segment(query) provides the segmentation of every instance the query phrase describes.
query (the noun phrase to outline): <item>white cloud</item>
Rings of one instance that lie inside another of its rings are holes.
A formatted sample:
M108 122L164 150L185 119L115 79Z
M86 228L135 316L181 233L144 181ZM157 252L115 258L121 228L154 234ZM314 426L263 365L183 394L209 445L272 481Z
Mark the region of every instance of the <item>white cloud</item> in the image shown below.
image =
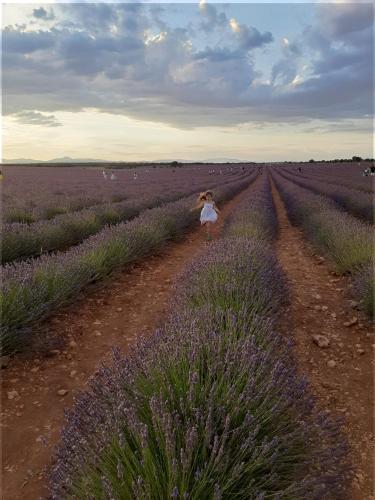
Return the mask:
M206 0L199 0L199 8L202 12L203 11L206 9L207 4Z
M155 35L145 32L145 44L148 45L154 43L160 43L167 39L168 33L165 31L164 31Z
M297 74L291 83L292 86L297 86L302 84L305 80L302 76Z
M234 33L239 33L241 32L241 28L239 24L235 18L231 18L229 22L229 24L231 28Z

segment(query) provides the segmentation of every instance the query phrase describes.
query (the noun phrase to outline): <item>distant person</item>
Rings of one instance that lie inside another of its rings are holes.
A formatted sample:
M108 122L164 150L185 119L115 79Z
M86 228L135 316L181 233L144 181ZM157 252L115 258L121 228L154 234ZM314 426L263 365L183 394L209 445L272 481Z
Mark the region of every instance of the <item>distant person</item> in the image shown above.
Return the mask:
M138 177L136 172L134 172L133 176L133 180L137 180L137 176Z
M375 174L375 167L370 167L366 169L362 172L362 175L367 177L368 176L374 176Z
M107 180L107 174L105 170L103 169L102 175L103 173L104 180Z
M110 178L111 180L112 181L117 180L117 176L113 173L112 173Z
M196 207L193 208L192 211L197 209L202 208L200 215L200 219L201 225L206 227L206 235L208 241L212 239L210 230L211 224L213 224L217 221L218 217L219 210L216 205L213 199L213 192L211 191L201 192L198 198Z
M3 179L3 174L1 169L0 171L0 181L4 180Z
M302 171L301 167L298 167L298 171L301 172L302 172Z

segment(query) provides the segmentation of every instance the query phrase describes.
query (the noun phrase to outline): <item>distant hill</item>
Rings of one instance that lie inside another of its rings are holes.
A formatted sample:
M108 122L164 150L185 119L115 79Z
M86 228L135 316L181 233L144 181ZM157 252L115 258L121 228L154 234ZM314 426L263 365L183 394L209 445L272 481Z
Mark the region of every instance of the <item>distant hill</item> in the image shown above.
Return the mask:
M109 163L104 160L96 159L84 158L80 158L63 157L59 158L56 158L48 160L42 160L26 159L22 158L18 159L3 159L2 163L7 164L20 164L25 163L32 164L39 163L37 164L44 163L59 163L57 164L66 163Z
M177 160L180 163L197 163L193 160L179 159L174 158L170 159L162 159L151 161L143 161L133 162L104 160L93 158L73 158L64 156L66 157L55 158L48 160L40 160L20 158L14 159L3 159L2 163L7 164L61 164L65 163L69 164L74 163L80 164L85 163L109 163L113 164L120 163L140 163L144 164L151 163L170 163ZM224 158L211 158L198 161L198 163L241 163L243 160L222 157Z
M2 163L6 164L10 164L29 163L41 163L41 161L30 159L26 159L22 158L18 159L5 159L5 157L2 161Z
M60 157L62 158L57 158L45 161L48 163L103 163L107 162L105 160L89 158L80 158Z
M150 161L145 161L142 163L157 163L161 164L168 163L168 164L174 162L172 161L176 161L179 163L193 163L193 161L191 161L183 159L175 158L171 158L173 159L162 159Z
M232 158L212 158L205 160L208 163L242 163L246 161Z

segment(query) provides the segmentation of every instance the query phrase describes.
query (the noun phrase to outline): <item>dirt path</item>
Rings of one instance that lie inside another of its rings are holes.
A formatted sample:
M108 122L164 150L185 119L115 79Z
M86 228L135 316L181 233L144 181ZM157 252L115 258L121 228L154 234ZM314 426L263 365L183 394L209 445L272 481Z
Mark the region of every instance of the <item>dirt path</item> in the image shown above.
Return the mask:
M44 467L48 464L62 424L64 408L71 406L77 391L83 389L102 361L109 358L112 346L117 345L125 352L128 346L141 334L153 330L167 314L168 304L175 280L186 265L206 245L204 231L197 226L182 242L168 244L158 255L149 257L126 271L117 273L115 277L91 292L84 295L81 299L48 322L51 334L66 338L67 346L61 351L54 351L54 357L14 361L3 373L2 414L3 458L3 500L35 500L46 494ZM247 189L224 206L219 220L215 227L216 236L220 233L224 222L237 203L247 195Z
M281 327L284 334L289 336L292 331L296 344L296 356L302 373L307 376L321 406L336 415L345 416L345 429L352 447L353 461L356 467L355 478L349 496L350 500L373 500L373 464L372 460L374 445L373 420L373 356L375 344L374 329L363 314L356 309L356 304L350 300L350 285L349 278L339 276L330 270L324 259L314 254L312 247L306 242L300 229L292 227L288 219L284 206L274 186L273 193L276 205L280 231L279 238L276 245L278 259L290 281L291 295L291 305L287 310ZM329 347L319 347L314 341L313 336L318 334L324 337L319 339L321 344L329 341ZM351 326L343 325L352 322Z

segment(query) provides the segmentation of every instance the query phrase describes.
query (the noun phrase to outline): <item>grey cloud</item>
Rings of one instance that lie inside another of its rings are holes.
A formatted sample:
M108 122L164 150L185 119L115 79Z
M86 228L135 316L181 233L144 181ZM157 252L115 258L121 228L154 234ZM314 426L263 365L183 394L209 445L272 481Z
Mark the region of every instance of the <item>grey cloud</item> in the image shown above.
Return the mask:
M72 25L83 28L87 31L97 30L102 31L109 29L110 25L114 23L118 20L118 8L117 6L104 3L69 3L67 4L61 4L57 6L61 15L69 18Z
M200 3L200 10L202 17L203 15L203 20L200 25L200 27L203 31L210 32L218 28L222 28L228 25L229 21L225 13L219 13L214 5L207 3Z
M301 56L302 54L302 50L300 46L295 42L290 42L292 43L288 43L287 46L284 46L283 49L284 54L288 57L289 56Z
M206 47L206 49L196 52L192 57L197 60L202 60L206 59L212 62L219 62L228 61L244 57L243 53L238 50L233 50L226 47L216 47L214 48L210 47Z
M241 25L241 29L239 33L238 32L238 36L240 43L240 47L245 50L249 50L260 47L264 45L273 41L273 36L271 32L267 32L261 33L256 28L243 25Z
M360 4L353 2L354 3L328 4L322 4L318 6L318 15L320 30L328 35L328 36L338 38L346 38L346 36L372 26L374 19L374 7L372 3Z
M325 57L317 61L314 65L314 69L317 74L325 74L340 71L352 70L353 71L365 71L369 66L369 62L372 57L372 48L370 44L369 46L363 49L358 49L357 47L349 48L344 51L342 50L332 49L327 53Z
M169 27L167 23L162 19L162 16L165 12L165 8L164 8L159 5L151 5L150 10L151 15L153 23L157 26L160 31L166 31Z
M33 16L38 19L40 20L44 20L46 21L55 19L55 15L53 10L51 8L49 12L47 12L47 10L42 7L34 9L33 10Z
M352 30L343 46L336 46L334 37L316 23L290 44L296 48L285 54L273 67L271 85L254 83L260 77L253 50L273 41L272 34L242 25L234 32L230 32L225 44L219 44L196 49L190 40L191 28L172 28L163 22L164 11L154 6L134 5L107 5L103 8L95 4L81 6L61 4L55 8L59 18L50 30L28 33L8 28L4 32L3 81L4 113L35 112L53 113L61 110L78 111L87 108L165 123L182 128L245 123L308 121L314 118L329 120L346 118L357 119L372 112L372 83L368 28ZM298 73L298 61L302 51L310 57L311 75L297 86L288 85ZM145 43L144 30L155 34L163 27L167 29ZM113 24L118 28L111 32Z
M52 32L48 31L39 31L27 32L18 30L11 27L6 27L3 31L3 48L5 53L14 53L27 54L39 50L44 50L50 48L54 45L54 38Z
M17 113L13 116L17 121L24 124L39 125L50 127L57 127L62 125L55 117L54 115L45 115L39 112L33 111L24 111Z
M287 84L293 81L296 76L298 66L296 61L292 59L283 59L274 64L271 71L271 79L272 83L283 84Z
M111 59L107 60L106 56L111 58L119 55L121 51L128 48L126 40L119 40L108 37L100 36L93 38L88 33L82 32L73 32L61 37L61 39L57 44L57 48L64 64L65 68L78 75L94 75L107 69Z
M373 34L372 27L373 19L371 6L367 5L339 4L317 5L317 18L315 23L304 30L297 45L301 46L300 40L304 40L304 53L309 59L309 77L302 76L298 85L279 95L278 100L280 104L284 103L290 106L291 113L298 113L305 106L309 110L310 116L325 119L334 117L338 119L364 116L373 112L372 94L373 82ZM285 83L291 83L298 73L299 69L299 54L284 50L285 57L275 64L272 71L272 78L274 82L278 77ZM290 49L291 43L285 48Z
M345 120L341 123L327 123L324 125L320 125L308 127L303 130L306 132L317 133L329 133L333 132L340 133L346 132L351 133L356 132L373 133L374 128L372 120L364 120L360 123L353 121Z

